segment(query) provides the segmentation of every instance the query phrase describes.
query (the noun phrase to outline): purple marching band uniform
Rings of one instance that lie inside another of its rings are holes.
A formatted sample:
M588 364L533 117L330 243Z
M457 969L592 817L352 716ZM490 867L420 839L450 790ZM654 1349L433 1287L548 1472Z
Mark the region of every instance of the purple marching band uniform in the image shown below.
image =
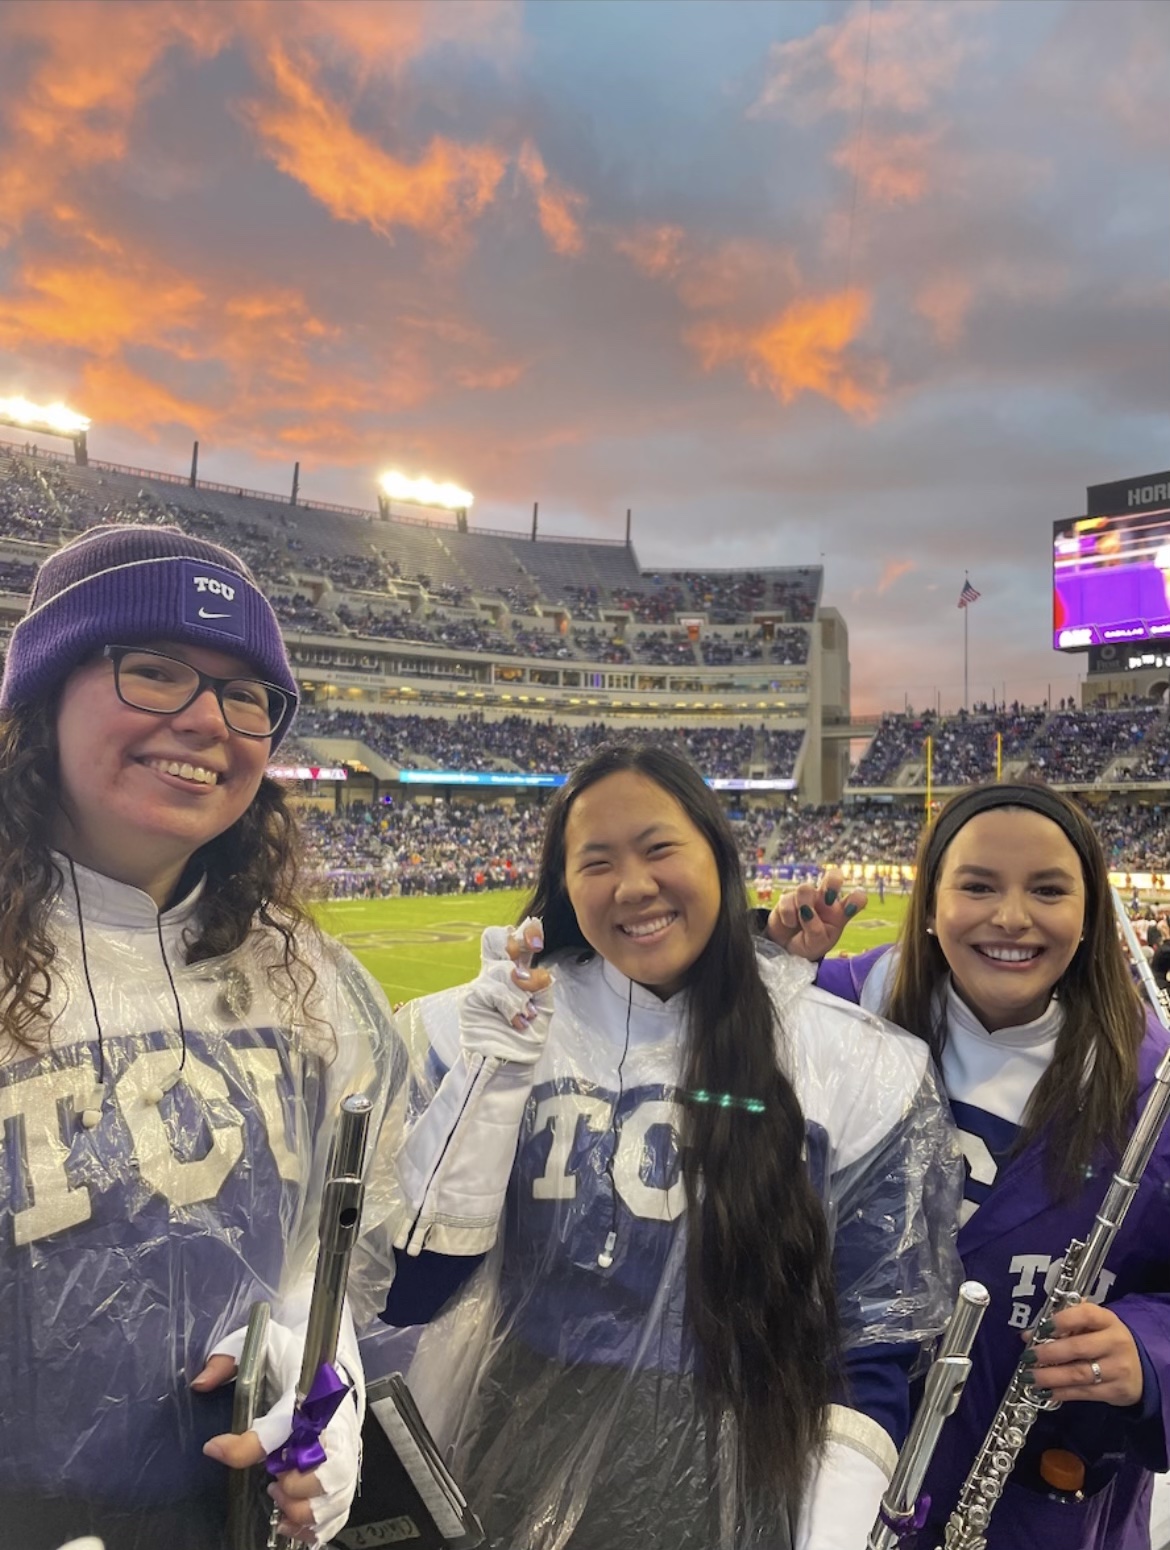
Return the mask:
M972 1353L973 1367L958 1409L944 1428L923 1489L931 1498L929 1525L918 1543L934 1548L1022 1353L1021 1332L1033 1323L1071 1239L1086 1237L1112 1173L1104 1158L1075 1198L1062 1204L1046 1186L1044 1146L1037 1141L1009 1157L1018 1124L958 1095L979 1096L977 1085L998 1063L1023 1104L1046 1065L1060 1020L1057 1001L1034 1023L988 1035L951 990L947 999L949 1036L941 1073L963 1144L966 1180L958 1246L966 1275L985 1284L992 1300ZM989 1525L987 1550L1018 1550L1025 1546L1058 1546L1060 1550L1148 1550L1152 1473L1167 1470L1168 1386L1162 1379L1170 1363L1170 1133L1164 1133L1090 1298L1109 1307L1125 1324L1136 1341L1144 1375L1143 1399L1129 1409L1077 1401L1040 1416ZM891 964L890 948L879 948L853 957L823 960L817 985L848 1001L874 1009L882 1003ZM1049 1447L1076 1453L1087 1465L1083 1501L1058 1500L1039 1479L1038 1458ZM1167 1034L1149 1012L1139 1057L1137 1114L1167 1046Z

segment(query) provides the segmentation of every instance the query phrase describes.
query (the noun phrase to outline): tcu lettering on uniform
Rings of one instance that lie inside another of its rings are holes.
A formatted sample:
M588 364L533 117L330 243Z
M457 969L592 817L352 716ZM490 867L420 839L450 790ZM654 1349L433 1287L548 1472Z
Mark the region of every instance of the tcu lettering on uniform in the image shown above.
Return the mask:
M67 1168L70 1152L66 1137L77 1134L78 1115L94 1091L95 1072L89 1068L63 1067L0 1087L0 1136L7 1122L14 1122L17 1157L9 1176L27 1181L28 1203L13 1200L13 1234L16 1247L29 1244L89 1220L93 1212L88 1184L71 1185ZM204 1157L186 1162L175 1154L160 1107L145 1095L175 1070L174 1051L148 1051L137 1056L121 1074L107 1099L106 1121L115 1108L130 1131L142 1180L178 1209L214 1198L243 1154L244 1118L228 1104L229 1087L221 1074L197 1058L189 1049L182 1079L195 1093L236 1117L221 1126L209 1125L211 1144ZM300 1178L300 1164L290 1145L278 1084L283 1076L278 1051L257 1047L233 1052L255 1101L279 1176L290 1183Z
M669 1131L671 1147L678 1149L677 1105L670 1100L646 1098L622 1119L613 1166L614 1186L630 1213L642 1219L668 1222L677 1219L685 1209L685 1188L680 1171L668 1187L647 1183L643 1175L648 1152L648 1133L657 1126ZM533 1199L564 1200L575 1198L578 1183L567 1167L581 1119L594 1133L603 1134L612 1124L612 1101L569 1091L542 1100L535 1109L534 1136L551 1127L552 1140L544 1173L533 1181Z
M1013 1301L1009 1322L1010 1326L1023 1329L1030 1327L1037 1310L1034 1305L1041 1296L1047 1297L1056 1285L1064 1263L1064 1256L1054 1259L1047 1255L1027 1254L1012 1257L1009 1268L1011 1274L1019 1277L1011 1289L1012 1298L1027 1298L1031 1301ZM1098 1305L1103 1304L1116 1279L1115 1273L1102 1269L1099 1273L1095 1286L1085 1299ZM1037 1277L1043 1275L1043 1281L1038 1287Z
M230 602L235 596L235 587L211 577L197 576L192 579L196 588L200 593L209 592Z
M969 1171L971 1181L989 1187L995 1183L998 1164L983 1138L971 1131L960 1129L958 1135L961 1150ZM977 1201L966 1199L960 1205L959 1226L964 1225L977 1208Z

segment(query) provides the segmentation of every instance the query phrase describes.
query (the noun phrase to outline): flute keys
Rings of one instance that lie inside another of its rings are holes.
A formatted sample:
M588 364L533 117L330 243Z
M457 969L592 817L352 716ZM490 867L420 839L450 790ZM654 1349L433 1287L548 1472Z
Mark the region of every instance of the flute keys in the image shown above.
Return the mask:
M1004 1433L1004 1445L1015 1454L1022 1448L1026 1438L1025 1432L1019 1426L1009 1426Z

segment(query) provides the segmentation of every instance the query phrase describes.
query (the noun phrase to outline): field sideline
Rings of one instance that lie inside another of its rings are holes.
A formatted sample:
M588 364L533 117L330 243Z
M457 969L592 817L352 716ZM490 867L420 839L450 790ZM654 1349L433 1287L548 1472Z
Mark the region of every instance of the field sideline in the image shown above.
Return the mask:
M478 971L480 934L486 926L514 921L525 897L515 890L476 894L331 901L319 905L317 912L324 929L344 942L380 982L394 1004L466 981ZM893 891L881 905L873 894L867 909L848 926L840 948L844 952L858 952L894 940L907 902Z

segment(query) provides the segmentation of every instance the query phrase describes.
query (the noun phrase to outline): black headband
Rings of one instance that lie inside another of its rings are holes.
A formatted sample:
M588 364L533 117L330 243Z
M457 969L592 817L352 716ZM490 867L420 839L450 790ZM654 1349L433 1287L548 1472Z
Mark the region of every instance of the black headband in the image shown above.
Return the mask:
M944 810L932 829L924 861L924 869L929 879L945 851L959 830L980 813L1003 808L1023 808L1040 814L1056 824L1074 847L1085 871L1089 871L1090 859L1086 854L1083 835L1076 830L1067 807L1049 788L1039 784L997 784L974 788L954 799Z

